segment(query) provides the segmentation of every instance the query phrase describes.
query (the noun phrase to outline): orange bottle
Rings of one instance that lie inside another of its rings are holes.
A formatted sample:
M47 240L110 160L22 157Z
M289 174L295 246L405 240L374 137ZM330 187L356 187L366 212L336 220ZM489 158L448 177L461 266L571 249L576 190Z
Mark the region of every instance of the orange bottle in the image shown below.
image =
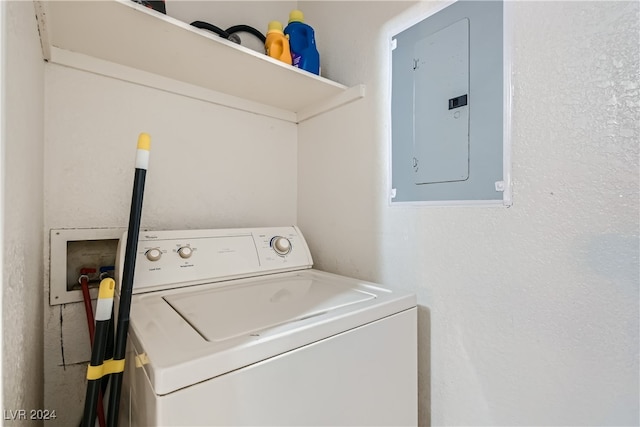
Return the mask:
M269 56L291 65L292 63L292 59L290 51L290 47L288 37L284 35L282 22L276 21L271 21L268 25L268 29L266 37L265 46L266 54Z

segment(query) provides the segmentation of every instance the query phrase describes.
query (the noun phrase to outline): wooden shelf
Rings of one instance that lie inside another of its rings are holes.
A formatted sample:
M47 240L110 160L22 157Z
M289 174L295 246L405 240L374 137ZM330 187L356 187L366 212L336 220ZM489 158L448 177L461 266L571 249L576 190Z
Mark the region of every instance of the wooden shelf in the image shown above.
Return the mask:
M364 85L358 85L351 88L282 63L263 54L233 43L205 30L199 29L128 0L104 1L35 1L45 59L51 62L169 91L243 110L298 122L353 101L364 96Z

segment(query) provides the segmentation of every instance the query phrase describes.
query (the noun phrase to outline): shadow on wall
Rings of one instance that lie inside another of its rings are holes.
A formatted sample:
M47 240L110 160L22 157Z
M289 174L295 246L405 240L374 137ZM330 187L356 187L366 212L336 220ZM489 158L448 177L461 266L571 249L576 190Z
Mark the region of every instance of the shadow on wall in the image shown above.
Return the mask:
M418 304L418 421L420 426L431 426L431 389L430 385L431 381L431 314L429 308Z

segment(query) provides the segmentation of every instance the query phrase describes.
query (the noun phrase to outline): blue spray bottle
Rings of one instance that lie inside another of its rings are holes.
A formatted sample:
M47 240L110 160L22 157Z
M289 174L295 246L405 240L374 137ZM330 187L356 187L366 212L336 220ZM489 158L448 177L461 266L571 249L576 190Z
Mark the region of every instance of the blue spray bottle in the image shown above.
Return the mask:
M288 36L290 45L292 60L294 66L315 74L319 75L320 69L320 62L319 53L316 47L314 32L312 27L304 23L304 14L299 10L294 10L290 12L288 24L284 30L284 34Z

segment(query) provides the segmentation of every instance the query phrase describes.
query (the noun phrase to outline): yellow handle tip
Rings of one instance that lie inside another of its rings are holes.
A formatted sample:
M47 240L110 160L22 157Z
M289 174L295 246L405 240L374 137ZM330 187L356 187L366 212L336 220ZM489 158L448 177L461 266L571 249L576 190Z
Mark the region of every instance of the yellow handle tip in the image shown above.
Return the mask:
M106 278L101 281L100 285L98 297L99 299L106 298L113 298L114 293L115 289L115 281L111 278Z
M139 136L137 146L138 149L147 150L145 151L150 151L151 139L148 133L141 133Z

